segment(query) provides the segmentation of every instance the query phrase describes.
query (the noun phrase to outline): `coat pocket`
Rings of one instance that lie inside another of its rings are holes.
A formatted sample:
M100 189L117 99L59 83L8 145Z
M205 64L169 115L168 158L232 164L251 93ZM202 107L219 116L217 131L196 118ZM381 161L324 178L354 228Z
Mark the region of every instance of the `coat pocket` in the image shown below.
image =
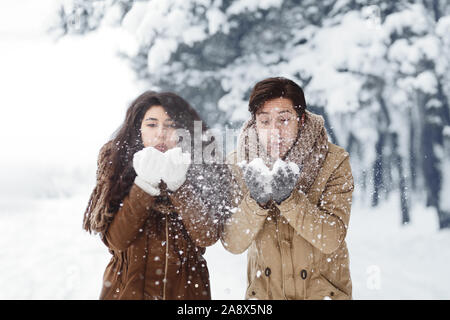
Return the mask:
M263 289L264 287L263 282L264 280L258 277L255 277L248 286L246 292L245 299L250 300L258 300L267 299L265 290Z
M319 283L317 284L318 288L317 293L318 297L316 298L320 299L343 300L351 300L351 296L346 293L340 289L335 285L326 277L322 274L319 274L319 279L318 277Z

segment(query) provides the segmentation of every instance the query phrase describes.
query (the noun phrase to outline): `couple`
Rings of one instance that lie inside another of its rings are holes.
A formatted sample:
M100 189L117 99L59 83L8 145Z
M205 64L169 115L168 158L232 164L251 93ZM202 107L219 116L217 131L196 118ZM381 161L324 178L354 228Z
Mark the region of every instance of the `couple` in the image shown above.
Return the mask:
M174 133L181 129L193 135L195 122L202 119L186 101L172 93L145 92L134 101L127 111L124 122L112 139L101 148L98 159L97 183L91 195L84 217L84 228L99 234L113 256L105 271L100 299L211 299L208 267L203 255L206 247L215 244L219 238L226 249L236 255L248 250L247 283L246 299L352 299L352 287L349 269L349 257L345 239L349 221L354 184L348 154L343 148L329 142L322 117L307 111L303 90L294 82L285 78L268 78L256 84L252 90L249 102L250 119L244 123L239 136L237 149L228 155L226 162L195 163L190 147L194 146L195 141L189 141L179 148L180 138ZM203 133L209 128L203 124Z

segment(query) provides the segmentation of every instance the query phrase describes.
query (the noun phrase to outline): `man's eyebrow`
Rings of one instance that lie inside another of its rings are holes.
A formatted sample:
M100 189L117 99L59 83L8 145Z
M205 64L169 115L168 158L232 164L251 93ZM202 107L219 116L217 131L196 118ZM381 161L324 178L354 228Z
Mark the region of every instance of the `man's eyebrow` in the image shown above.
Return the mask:
M144 120L146 121L150 120L154 120L158 121L158 119L150 117Z
M284 111L280 111L279 114L286 112L289 113L293 113L289 110L282 110Z
M262 114L269 114L269 113L264 111L260 111L256 113L257 115Z

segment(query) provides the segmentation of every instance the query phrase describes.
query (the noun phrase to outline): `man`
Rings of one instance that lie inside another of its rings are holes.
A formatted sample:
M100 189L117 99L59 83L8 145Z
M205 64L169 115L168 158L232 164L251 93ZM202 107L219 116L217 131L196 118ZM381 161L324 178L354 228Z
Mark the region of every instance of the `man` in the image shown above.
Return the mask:
M244 124L239 137L237 149L227 157L238 192L234 196L236 210L224 218L221 240L226 249L236 255L248 249L248 255L246 299L352 299L352 286L349 269L349 257L345 239L349 222L354 185L348 153L341 147L329 142L322 117L308 111L302 89L292 81L284 78L268 78L256 84L250 96L249 107L251 118Z

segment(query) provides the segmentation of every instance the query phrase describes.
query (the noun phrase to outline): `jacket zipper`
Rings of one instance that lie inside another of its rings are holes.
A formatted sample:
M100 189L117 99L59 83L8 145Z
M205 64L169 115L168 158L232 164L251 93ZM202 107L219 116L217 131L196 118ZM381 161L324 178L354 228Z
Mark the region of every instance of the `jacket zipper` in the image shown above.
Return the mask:
M168 255L169 249L168 251L169 246L168 227L168 215L166 214L165 224L166 234L166 245L165 264L165 269L163 283L163 300L166 300L166 286L167 280L168 262Z

